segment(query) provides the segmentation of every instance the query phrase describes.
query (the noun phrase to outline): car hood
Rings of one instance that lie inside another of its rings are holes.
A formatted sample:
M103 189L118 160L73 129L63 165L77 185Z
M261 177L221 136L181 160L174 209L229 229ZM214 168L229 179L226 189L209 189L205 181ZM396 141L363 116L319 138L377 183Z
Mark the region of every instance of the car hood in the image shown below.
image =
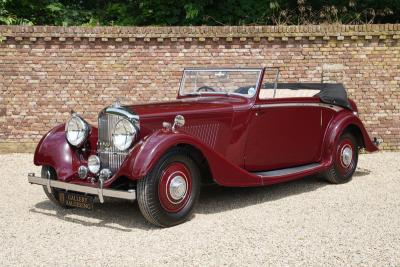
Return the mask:
M188 132L202 140L206 143L211 140L203 138L208 135L217 135L217 132L223 134L228 137L231 131L231 126L234 115L234 110L243 107L249 107L249 100L238 97L203 97L192 97L180 99L168 102L143 104L144 105L137 105L125 106L125 108L138 115L140 123L140 137L142 138L161 128L163 122L168 122L172 124L176 115L183 115L185 119L185 124L184 129ZM217 142L222 146L224 142ZM210 133L206 134L209 130Z
M196 97L194 98L190 98L178 99L173 101L167 102L152 103L127 106L125 107L135 114L139 115L140 120L144 119L157 117L161 118L179 115L196 116L206 116L212 113L219 113L223 114L230 113L233 111L234 106L238 105L239 106L244 104L248 101L238 98L216 97Z

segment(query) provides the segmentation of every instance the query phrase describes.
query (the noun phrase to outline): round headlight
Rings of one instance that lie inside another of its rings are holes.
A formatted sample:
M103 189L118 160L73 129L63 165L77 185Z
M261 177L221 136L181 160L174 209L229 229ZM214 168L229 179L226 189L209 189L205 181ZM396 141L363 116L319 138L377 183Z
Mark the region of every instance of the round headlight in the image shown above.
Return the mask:
M96 174L100 171L100 160L98 156L96 155L90 155L88 159L88 168L91 173Z
M80 146L87 139L89 132L89 127L88 125L83 119L76 115L73 115L67 122L65 126L66 137L68 142L72 145L75 146Z
M117 122L117 123L114 129L113 136L113 142L116 148L122 151L123 151L129 148L134 140L137 134L137 130L133 124L129 121L126 119L122 119Z

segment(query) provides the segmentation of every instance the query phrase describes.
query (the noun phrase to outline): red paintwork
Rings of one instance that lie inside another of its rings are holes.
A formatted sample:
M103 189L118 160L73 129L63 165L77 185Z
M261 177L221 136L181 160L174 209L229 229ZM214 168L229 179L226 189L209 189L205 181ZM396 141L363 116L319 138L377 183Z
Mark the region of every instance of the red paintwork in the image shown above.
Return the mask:
M169 212L177 212L184 208L188 201L190 197L192 189L192 180L190 172L187 167L183 164L179 162L173 162L164 170L162 174L159 182L158 191L158 196L162 207ZM187 185L187 189L185 194L183 198L177 201L174 201L170 194L169 189L170 184L172 179L177 176L180 176L184 178Z
M53 167L56 169L58 177L70 177L74 175L76 170L79 166L79 155L75 154L75 149L68 144L65 137L64 125L59 125L46 134L41 140L38 145L35 152L34 159L34 165L48 165Z
M56 171L58 179L64 181L74 181L77 177L77 171L80 165L87 163L87 159L96 149L96 145L98 137L96 127L92 127L90 133L88 140L84 147L88 151L83 153L82 148L78 149L69 145L65 137L65 123L57 126L47 133L40 141L36 149L34 156L34 165L43 166L45 165L53 167ZM82 183L82 181L78 179L78 183Z
M332 165L341 133L349 126L354 126L361 132L366 150L372 152L377 150L376 146L372 143L360 119L349 110L343 108L338 112L328 108L318 107L276 107L264 108L257 105L307 103L320 103L319 98L312 97L300 98L288 98L261 100L257 95L252 98L230 95L208 95L200 96L178 96L177 100L172 102L130 106L126 107L140 116L140 134L136 143L117 172L105 182L104 187L110 187L114 181L123 175L132 180L140 179L148 173L163 154L170 148L179 144L190 145L200 151L207 160L213 178L216 183L226 186L257 186L277 183L295 179L325 170ZM80 165L85 164L88 156L96 153L97 128L92 127L88 142L84 146L84 151L70 146L65 139L64 124L56 127L43 137L36 150L34 160L35 165L49 165L55 169L60 180L96 187L98 185L77 178L77 170ZM271 178L262 178L251 171L264 171L301 165L310 163L320 163L316 168L299 173ZM185 117L186 123L184 127L175 131L162 129L162 121L172 122L177 113ZM350 101L355 111L356 107L354 102Z
M320 125L321 117L321 108L317 107L285 107L259 108L251 110L252 120L249 130L247 145L245 153L246 157L246 169L253 171L258 171L278 169L290 166L297 166L317 162L321 152L322 134L323 130ZM272 101L261 101L265 104ZM314 102L313 98L308 102ZM283 101L276 101L273 103L278 103Z
M335 149L337 146L339 141L340 135L346 128L352 125L358 128L361 132L363 138L365 150L369 152L374 152L379 149L374 145L369 137L367 132L360 119L351 112L346 110L344 110L334 116L331 120L325 134L323 146L323 151L321 161L331 163L335 154Z

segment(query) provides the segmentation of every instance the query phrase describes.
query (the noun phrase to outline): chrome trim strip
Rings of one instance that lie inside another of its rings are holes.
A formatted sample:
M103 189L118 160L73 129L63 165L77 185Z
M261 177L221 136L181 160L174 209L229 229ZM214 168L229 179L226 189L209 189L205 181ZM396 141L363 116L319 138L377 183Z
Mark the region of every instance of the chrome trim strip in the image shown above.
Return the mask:
M68 183L56 180L50 180L50 186L56 188L63 189L67 191L72 191L90 194L99 196L99 200L103 196L123 199L132 200L136 199L136 190L123 191L111 189L106 189L86 186ZM28 183L35 184L47 186L48 180L49 179L37 176L33 173L28 173Z
M313 164L304 165L296 167L292 167L283 169L269 171L259 172L255 172L253 173L264 179L269 179L287 175L292 175L307 171L313 170L321 166L319 163L311 163Z
M260 108L265 108L284 107L302 107L300 106L307 107L319 107L331 109L337 112L343 110L343 108L338 106L322 103L276 103L274 104L258 104L253 106L253 109Z
M110 151L103 148L100 148L96 151L99 153L109 154L114 155L118 155L125 156L130 152L123 151L125 152L117 151Z
M128 110L123 107L109 107L105 109L105 112L111 114L122 116L123 116L129 119L130 120L139 120L139 116L136 114L135 114Z

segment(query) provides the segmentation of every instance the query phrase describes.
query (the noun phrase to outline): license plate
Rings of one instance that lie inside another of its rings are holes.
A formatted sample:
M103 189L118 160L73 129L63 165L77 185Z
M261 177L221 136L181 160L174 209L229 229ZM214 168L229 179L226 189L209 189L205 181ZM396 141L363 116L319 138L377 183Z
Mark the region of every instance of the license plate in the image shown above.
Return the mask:
M67 206L80 208L92 210L93 208L93 201L94 197L92 196L84 195L68 192L59 192L59 201Z

